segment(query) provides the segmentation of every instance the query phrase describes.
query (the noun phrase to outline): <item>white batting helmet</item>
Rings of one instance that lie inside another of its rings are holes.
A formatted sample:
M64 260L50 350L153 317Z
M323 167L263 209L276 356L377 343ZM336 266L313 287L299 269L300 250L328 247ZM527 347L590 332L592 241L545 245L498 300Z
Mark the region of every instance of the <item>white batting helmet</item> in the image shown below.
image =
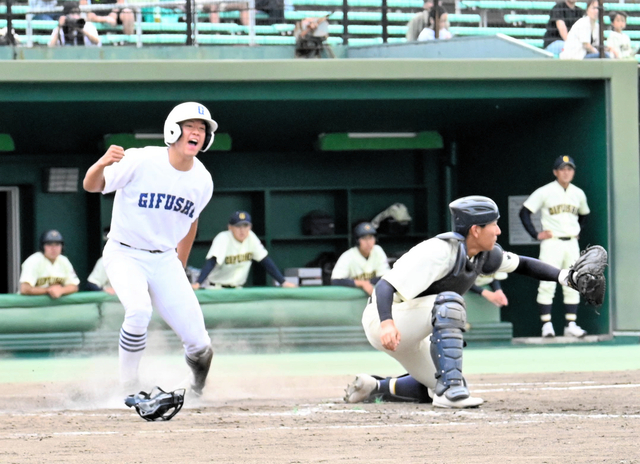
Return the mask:
M208 129L204 144L201 151L203 152L209 149L213 142L214 138L214 133L218 127L217 122L212 119L209 110L201 104L194 102L185 102L174 107L167 117L164 126L164 139L166 146L174 143L179 139L182 133L179 123L188 120L194 119L203 120L206 124Z

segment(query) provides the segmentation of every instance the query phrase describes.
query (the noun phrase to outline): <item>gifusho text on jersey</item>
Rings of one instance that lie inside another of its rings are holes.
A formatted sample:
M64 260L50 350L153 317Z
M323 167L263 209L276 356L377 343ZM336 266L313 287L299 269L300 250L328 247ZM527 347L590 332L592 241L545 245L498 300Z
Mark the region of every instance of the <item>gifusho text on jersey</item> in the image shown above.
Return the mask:
M152 208L159 209L162 204L165 210L170 210L179 212L192 218L195 210L195 205L192 201L173 195L161 193L141 193L139 199L138 206L142 208Z

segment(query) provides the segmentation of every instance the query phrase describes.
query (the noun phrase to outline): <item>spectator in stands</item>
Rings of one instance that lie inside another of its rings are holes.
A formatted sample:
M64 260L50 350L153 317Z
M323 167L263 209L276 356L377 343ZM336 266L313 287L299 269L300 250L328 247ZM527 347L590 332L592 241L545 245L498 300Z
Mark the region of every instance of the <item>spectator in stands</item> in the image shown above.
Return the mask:
M29 0L29 7L33 9L50 9L55 8L58 4L57 0ZM33 16L32 20L47 20L56 21L60 18L61 14L56 12L48 12L46 13L38 13Z
M423 6L423 11L415 15L407 24L406 41L414 41L418 40L419 33L428 26L429 22L428 14L433 6L433 0L425 0Z
M294 37L296 38L295 53L295 58L321 58L324 49L329 57L336 58L330 46L326 43L329 33L328 22L329 14L321 17L307 17L297 22L294 29Z
M94 25L81 17L81 13L77 2L67 2L64 6L63 13L59 20L58 25L52 31L49 47L62 46L100 46L101 44L98 33Z
M256 235L251 229L252 225L250 213L243 211L236 211L231 216L228 223L228 230L219 233L214 239L196 283L192 284L193 289L202 288L206 279L215 288L242 288L246 281L253 261L259 262L275 280L284 287L296 287L297 285L285 281L284 277L272 260L268 257L268 253Z
M265 22L268 24L275 24L284 23L285 19L284 14L285 5L284 0L255 0L255 6L257 11L262 11L268 15L268 18Z
M368 295L372 294L375 285L390 268L388 262L387 256L381 247L376 244L376 229L370 222L364 222L357 225L354 229L354 237L356 245L343 253L339 258L332 272L331 279L331 284L344 286L357 287L365 291Z
M30 256L23 262L19 279L20 285L20 294L27 295L48 295L55 300L61 296L77 292L79 288L79 280L72 265L66 256L62 255L64 240L61 234L56 230L50 230L42 234L40 241L40 250Z
M550 11L550 18L546 27L546 31L544 37L544 46L546 50L556 55L562 51L569 31L576 22L585 15L585 11L576 5L576 0L564 0L556 4Z
M615 11L610 14L611 28L612 29L606 42L607 47L609 47L611 55L617 59L635 59L635 57L637 50L631 46L630 37L623 33L623 31L626 27L627 14L623 12Z
M203 6L203 11L209 13L209 21L212 23L220 23L219 11L231 11L240 10L240 23L243 25L249 25L249 5L245 2L222 2L218 3L207 4ZM273 24L284 23L284 11L285 7L284 0L255 0L255 10L264 12L268 15L267 24Z
M127 8L119 9L115 8L110 10L101 10L91 11L87 13L87 20L96 23L103 23L111 26L122 25L124 34L131 35L135 33L135 16L133 10ZM80 5L85 5L89 4L95 6L99 5L120 4L124 4L126 0L80 0Z
M0 46L19 45L21 44L20 38L18 34L16 33L14 28L12 28L12 33L10 36L7 31L7 27L2 27L4 28L0 28Z
M560 54L560 59L573 59L598 58L600 57L598 48L600 44L599 39L598 10L598 0L588 0L587 5L587 15L576 22L570 30L564 45L564 48ZM610 54L605 54L606 58L610 57Z
M220 23L220 11L240 11L240 23L245 26L249 25L249 10L248 3L244 2L222 2L218 3L204 4L203 11L209 14L209 19L210 23Z
M428 18L428 25L420 33L417 40L422 41L435 40L436 38L435 34L436 14L438 17L438 39L450 39L453 35L449 30L448 15L447 11L443 7L439 6L437 8L433 8L429 11Z
M111 286L107 275L104 266L102 256L97 261L92 271L87 280L87 291L103 291L111 295L115 295L115 290Z

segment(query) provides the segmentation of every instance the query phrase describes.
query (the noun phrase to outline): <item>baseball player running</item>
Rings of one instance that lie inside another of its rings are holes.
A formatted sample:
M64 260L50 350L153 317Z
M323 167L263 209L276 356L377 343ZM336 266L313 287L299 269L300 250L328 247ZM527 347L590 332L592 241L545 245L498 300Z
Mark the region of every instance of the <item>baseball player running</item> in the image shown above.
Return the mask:
M387 353L398 361L410 374L399 378L378 380L366 374L360 374L347 388L345 400L349 402L359 402L375 394L408 398L425 399L425 388L435 407L462 408L476 407L483 403L482 399L471 396L462 372L462 353L466 316L465 303L462 295L472 286L478 275L489 275L499 272L515 272L542 280L557 282L568 286L569 270L561 270L535 259L504 252L495 242L501 232L497 222L499 215L498 206L490 199L481 195L459 198L450 204L453 230L422 242L403 255L377 284L370 300L364 311L362 321L367 338L374 348Z
M192 372L191 390L197 395L201 394L206 381L213 354L201 309L185 273L186 264L197 230L198 217L212 196L213 186L211 175L196 157L211 146L218 125L204 106L193 101L177 105L169 114L164 124L164 141L168 147L149 147L125 150L119 146L112 145L100 159L87 170L83 185L88 192L115 193L110 232L103 252L104 264L109 280L125 309L125 315L120 334L119 347L120 381L126 388L137 386L139 365L146 346L147 330L154 307L180 338L185 350L186 360Z
M355 246L346 251L340 256L333 269L330 284L362 288L367 294L372 295L374 286L389 269L387 256L382 248L376 244L376 230L372 223L364 222L357 225L354 230Z
M27 258L22 265L20 279L20 294L27 295L43 295L48 294L51 298L56 299L64 295L78 292L80 282L71 263L67 257L62 254L64 239L58 230L49 230L40 236L40 250Z
M199 289L208 278L213 288L240 288L246 283L252 262L255 261L262 265L273 278L284 287L298 287L290 282L286 282L284 277L268 254L257 235L252 230L252 220L250 214L245 211L236 211L230 217L227 231L220 232L214 239L206 257L207 261L201 270L196 283L191 286L195 289Z
M540 241L540 260L553 266L561 268L571 266L580 255L578 239L581 229L590 211L584 191L571 183L575 174L575 162L570 156L560 156L555 161L553 171L556 180L539 188L530 195L524 203L519 215L524 227L533 238ZM540 282L536 301L539 306L543 337L554 337L555 333L551 320L552 305L556 287L556 282ZM586 335L586 331L576 324L577 312L580 296L578 292L568 287L563 287L566 325L564 329L564 336L579 337ZM532 224L531 215L541 210L541 222L543 230L538 232Z

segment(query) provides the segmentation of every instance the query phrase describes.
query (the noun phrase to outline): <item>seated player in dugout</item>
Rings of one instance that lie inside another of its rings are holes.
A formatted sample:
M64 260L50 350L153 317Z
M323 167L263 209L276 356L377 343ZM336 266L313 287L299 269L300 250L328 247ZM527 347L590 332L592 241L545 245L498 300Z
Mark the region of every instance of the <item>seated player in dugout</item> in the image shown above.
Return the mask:
M364 222L357 225L354 229L354 237L356 245L343 253L339 258L332 272L331 279L331 285L358 287L365 291L368 295L372 294L375 285L390 268L388 262L387 256L381 247L376 242L376 230L372 223Z
M399 401L432 402L434 407L449 408L468 408L481 406L483 399L472 396L462 372L464 339L463 334L466 329L466 306L462 296L469 290L479 275L489 275L499 272L522 274L538 280L557 282L564 286L577 287L570 269L560 269L536 259L504 251L496 243L501 231L497 223L500 215L497 205L489 198L481 196L470 196L458 199L449 205L452 219L452 230L420 243L403 255L376 285L373 293L364 310L362 322L367 338L372 346L397 360L409 374L400 377L383 379L367 374L358 374L353 382L347 386L345 401L351 403L380 400Z
M69 259L62 254L64 242L63 236L56 230L49 230L42 234L40 240L40 250L27 258L23 263L19 280L20 284L20 294L27 295L48 295L52 298L56 299L68 294L78 292L80 281Z
M252 220L250 214L244 211L236 211L230 217L227 231L220 232L214 239L206 257L207 260L202 268L196 283L192 284L194 289L199 289L203 287L206 279L210 287L217 288L241 288L245 285L253 260L262 265L269 275L283 287L291 288L298 286L286 280L271 258L267 256L268 252L262 244L257 236L252 230Z

